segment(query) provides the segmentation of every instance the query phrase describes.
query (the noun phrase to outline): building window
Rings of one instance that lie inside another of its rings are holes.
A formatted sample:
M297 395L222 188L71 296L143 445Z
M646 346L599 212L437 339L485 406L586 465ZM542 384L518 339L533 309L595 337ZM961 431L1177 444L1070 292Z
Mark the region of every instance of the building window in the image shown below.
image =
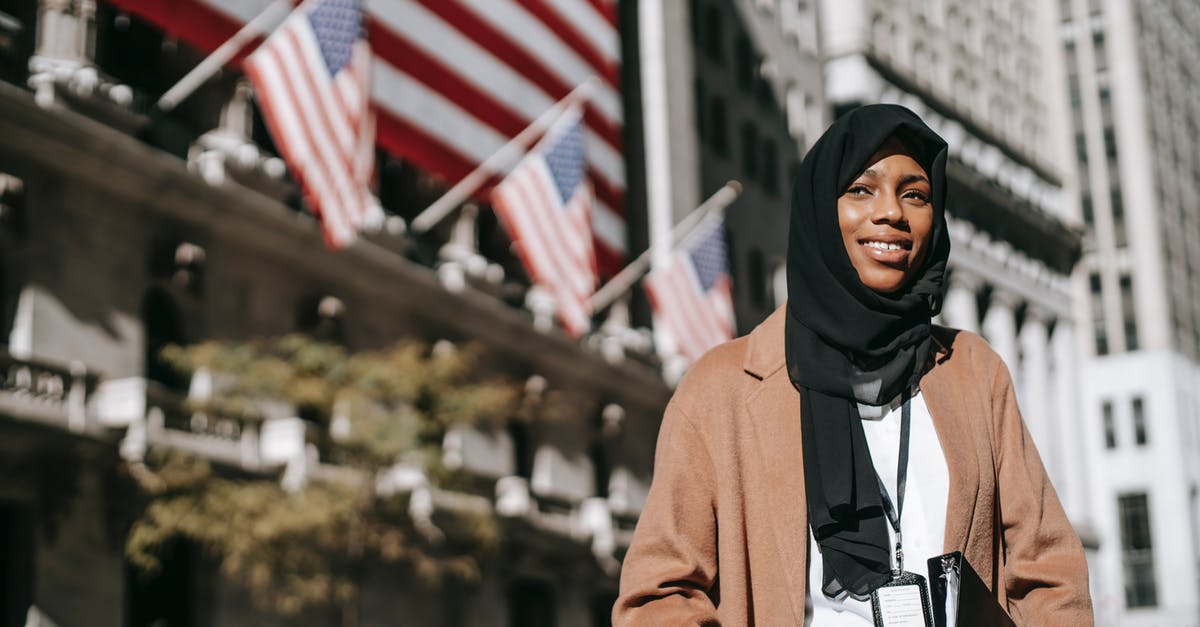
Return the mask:
M1114 409L1111 401L1104 401L1102 404L1102 416L1105 440L1105 447L1108 449L1114 449L1117 444L1115 422Z
M754 52L748 38L744 35L740 35L737 40L735 50L735 68L736 80L739 88L748 93L753 89L756 75L755 68L756 61Z
M1144 400L1141 396L1132 398L1132 407L1133 421L1135 433L1135 441L1138 446L1147 444L1148 440L1145 411L1145 405Z
M1086 190L1082 193L1081 203L1082 215L1085 225L1090 228L1094 228L1094 213L1093 200L1090 191Z
M1090 296L1090 304L1092 312L1092 323L1094 334L1096 355L1106 355L1109 350L1105 325L1104 306L1102 295L1102 282L1099 273L1094 272L1089 276Z
M1095 68L1097 73L1104 72L1107 70L1107 58L1105 42L1105 37L1103 32L1096 32L1093 37L1093 45Z
M723 37L723 21L720 6L714 3L706 7L705 12L704 27L705 51L710 60L719 65L724 62Z
M1110 202L1112 213L1114 240L1114 245L1118 248L1123 248L1128 245L1127 232L1124 214L1121 191L1119 187L1110 188Z
M709 129L710 145L716 153L726 158L730 155L725 102L721 97L714 97L711 102L711 115L708 121L710 125Z
M1123 275L1120 279L1120 287L1124 330L1127 350L1132 351L1138 350L1139 344L1132 281L1131 275Z
M707 138L706 109L705 105L706 101L705 92L703 81L698 78L694 81L695 121L696 130L698 139L702 143L706 142Z
M778 165L777 146L773 140L768 139L763 141L763 148L762 152L763 158L762 166L763 170L762 182L767 192L773 195L778 195L780 189L779 182Z
M1072 0L1059 0L1059 12L1061 21L1066 22L1071 21L1073 17L1072 10Z
M1157 606L1157 599L1147 495L1143 493L1123 495L1118 498L1118 502L1125 586L1125 599L1127 608L1152 607Z
M756 307L763 308L767 306L767 292L769 280L767 274L766 259L762 251L758 249L754 249L750 251L749 259L751 301Z
M146 379L159 383L171 389L179 391L186 390L191 379L187 374L178 370L163 355L163 350L170 345L181 345L185 343L180 312L173 299L163 289L156 287L148 291L143 300L141 309L144 333L144 375Z
M747 178L751 180L758 180L760 172L759 161L759 152L757 131L752 122L747 121L743 123L740 130L742 154L742 164L743 170Z

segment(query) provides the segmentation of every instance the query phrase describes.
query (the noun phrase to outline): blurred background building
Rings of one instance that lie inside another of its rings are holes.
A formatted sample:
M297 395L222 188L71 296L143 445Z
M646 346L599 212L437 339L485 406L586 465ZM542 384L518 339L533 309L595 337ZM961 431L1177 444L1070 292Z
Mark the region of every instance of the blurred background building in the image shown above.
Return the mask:
M514 3L367 2L380 118L377 189L386 218L351 248L330 252L276 151L250 89L237 69L224 70L166 116L151 107L160 95L269 2L69 2L26 0L6 4L0 18L0 206L0 329L5 340L0 395L4 447L0 485L0 613L4 625L130 625L329 624L339 619L332 608L284 618L262 608L196 543L175 544L160 573L145 578L125 559L125 535L145 500L130 496L124 465L147 450L177 450L206 459L222 474L250 481L337 475L338 469L312 443L328 439L327 426L298 416L294 405L266 402L262 423L189 406L213 394L210 379L181 376L161 357L163 347L209 340L244 340L301 332L356 352L404 338L482 345L484 368L566 400L571 414L553 423L446 431L440 442L446 465L474 479L451 490L418 473L405 475L435 511L482 508L503 520L503 542L484 563L481 582L429 589L401 568L369 567L358 606L359 624L607 625L619 564L649 483L657 423L670 392L651 344L647 304L639 293L597 316L595 332L576 342L556 329L481 196L426 234L408 233L405 223L595 68L606 75L590 116L601 116L597 184L600 212L593 215L601 266L609 274L730 178L743 179L746 198L730 211L730 258L739 328L745 332L777 305L789 171L825 124L814 5L765 2L663 3L657 16L638 3L579 2L529 9ZM666 149L666 178L646 154ZM499 75L516 91L488 90Z
M187 451L240 478L274 481L294 470L318 478L337 469L308 446L327 426L299 419L293 406L267 403L264 423L188 411L185 402L212 393L207 382L179 376L160 356L163 346L305 333L357 352L405 338L482 345L484 369L568 400L569 415L554 423L446 430L439 443L447 465L473 478L452 488L417 474L434 510L487 511L504 521L502 546L484 562L481 581L429 589L401 569L372 567L358 608L361 625L606 625L620 563L649 484L655 435L677 368L656 354L649 305L638 289L595 317L595 329L577 342L557 329L481 194L426 233L406 228L422 209L593 71L603 76L601 90L587 114L591 165L601 206L592 214L601 269L608 277L635 254L669 240L672 227L729 179L743 183L742 196L725 215L737 332L746 333L782 302L790 181L805 151L835 116L861 103L895 102L912 108L950 142L950 214L954 251L943 322L984 334L1012 369L1025 416L1059 493L1088 550L1101 624L1192 624L1200 620L1200 468L1190 452L1200 446L1197 356L1200 352L1200 159L1191 143L1200 124L1195 68L1200 58L1200 9L1188 0L930 1L897 5L872 0L500 1L368 0L367 33L377 51L375 96L380 115L376 189L385 219L345 251L331 252L276 151L248 85L234 63L166 116L151 109L156 99L269 0L10 0L0 8L0 336L0 565L0 625L124 625L331 624L338 616L318 611L287 619L255 607L244 590L220 574L203 547L181 542L156 578L140 578L124 556L125 534L143 502L129 496L122 468L137 447Z
M1085 231L1085 245L1074 288L1085 358L1080 376L1083 403L1077 413L1086 427L1078 433L1092 458L1092 493L1101 548L1092 573L1097 613L1103 625L1196 624L1200 610L1200 469L1195 452L1200 448L1200 404L1197 360L1200 346L1200 160L1194 140L1200 128L1200 75L1200 5L1184 1L1062 1L1057 3L1071 113L1074 170Z

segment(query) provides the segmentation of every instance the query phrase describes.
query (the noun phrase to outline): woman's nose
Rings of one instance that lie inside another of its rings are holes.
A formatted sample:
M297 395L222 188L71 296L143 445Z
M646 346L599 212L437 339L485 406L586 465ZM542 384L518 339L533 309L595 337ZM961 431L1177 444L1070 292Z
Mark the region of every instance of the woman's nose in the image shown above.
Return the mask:
M872 221L878 223L889 223L900 222L903 218L903 212L900 204L900 200L895 194L884 194L877 197L872 207Z

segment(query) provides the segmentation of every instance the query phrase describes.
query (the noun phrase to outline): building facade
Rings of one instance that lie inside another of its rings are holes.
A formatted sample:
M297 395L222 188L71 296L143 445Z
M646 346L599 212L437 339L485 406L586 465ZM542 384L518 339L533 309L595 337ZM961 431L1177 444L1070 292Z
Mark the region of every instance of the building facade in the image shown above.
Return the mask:
M1200 619L1200 525L1199 467L1194 452L1200 444L1200 406L1197 399L1200 295L1196 239L1200 234L1200 159L1193 140L1200 128L1200 96L1195 65L1200 61L1200 9L1192 2L1111 1L1063 2L1056 3L1070 104L1073 153L1081 213L1086 230L1084 251L1075 282L1083 354L1081 414L1088 453L1093 456L1096 530L1103 541L1093 574L1098 622L1109 625L1196 624Z
M820 5L828 99L836 113L870 102L892 102L910 107L950 143L948 217L953 245L948 289L941 316L946 325L981 333L1004 360L1013 375L1022 412L1064 506L1092 555L1096 547L1090 504L1088 460L1077 443L1084 426L1080 412L1077 318L1072 303L1071 279L1082 243L1069 175L1062 169L1066 149L1055 131L1066 122L1065 96L1059 96L1057 52L1050 44L1054 18L1040 2L922 2L897 5L873 0L827 0Z
M670 2L626 3L639 12L641 117L646 149L646 193L650 243L665 241L672 226L730 180L741 182L742 194L725 213L738 335L748 332L787 298L783 275L792 178L805 152L830 120L823 93L816 3L769 0L694 0L688 3Z
M402 221L430 202L445 186L406 164L381 154L378 194L389 217L380 229L340 253L325 249L317 222L301 207L297 187L285 175L239 73L230 70L207 84L169 116L149 116L149 105L204 55L112 3L23 0L5 5L0 21L0 286L0 625L329 625L340 617L322 608L287 618L263 609L194 545L183 547L158 575L145 579L125 559L125 537L140 501L128 497L126 469L148 451L172 449L205 459L223 475L277 483L291 476L315 483L342 471L312 446L330 427L303 420L294 408L265 401L264 422L184 409L212 387L166 368L159 353L165 345L307 333L355 351L379 348L402 338L480 347L482 370L523 382L528 394L556 394L571 410L553 422L488 429L454 427L437 437L444 463L472 479L452 488L401 462L379 480L426 506L431 517L458 510L499 518L505 536L498 550L485 559L479 581L430 588L402 568L369 566L356 615L360 625L604 625L616 592L617 569L647 490L658 423L669 394L645 330L631 328L616 314L580 343L567 338L531 300L502 234L479 206L467 204L458 219L421 237L404 234Z
M499 428L451 428L438 436L443 464L468 478L451 487L401 462L376 479L438 516L463 512L496 517L504 534L499 549L484 560L479 581L431 588L400 567L369 565L356 612L360 625L606 625L620 564L649 485L658 424L675 375L653 352L648 312L636 294L597 319L597 329L579 342L568 340L526 280L504 234L481 201L468 202L446 223L421 236L405 232L405 223L443 191L446 183L380 151L376 192L387 216L382 225L346 251L330 253L268 136L248 85L236 71L223 71L168 115L151 114L151 104L205 55L116 2L19 0L0 11L0 267L0 560L0 625L124 625L329 624L341 618L332 608L286 617L264 610L195 543L180 542L160 573L146 579L126 559L126 534L145 501L129 497L128 467L154 451L178 451L206 460L222 475L264 482L318 482L347 473L312 443L329 439L332 427L303 420L296 407L264 398L262 423L194 407L214 397L212 377L182 377L161 358L163 347L215 340L237 341L302 332L359 352L403 339L481 347L481 369L523 382L528 395L556 395L572 409L556 421ZM729 179L742 181L743 193L726 218L739 331L746 332L782 302L789 180L804 151L828 120L821 82L816 3L757 0L697 0L693 2L621 2L619 6L630 250L636 252L667 237L673 225Z

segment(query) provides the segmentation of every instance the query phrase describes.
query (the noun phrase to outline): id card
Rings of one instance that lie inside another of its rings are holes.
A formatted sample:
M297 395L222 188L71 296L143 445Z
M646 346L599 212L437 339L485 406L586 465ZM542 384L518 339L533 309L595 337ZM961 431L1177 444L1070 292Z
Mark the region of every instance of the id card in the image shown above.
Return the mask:
M902 572L893 576L890 581L872 592L870 596L875 627L934 627L925 577L909 572Z

